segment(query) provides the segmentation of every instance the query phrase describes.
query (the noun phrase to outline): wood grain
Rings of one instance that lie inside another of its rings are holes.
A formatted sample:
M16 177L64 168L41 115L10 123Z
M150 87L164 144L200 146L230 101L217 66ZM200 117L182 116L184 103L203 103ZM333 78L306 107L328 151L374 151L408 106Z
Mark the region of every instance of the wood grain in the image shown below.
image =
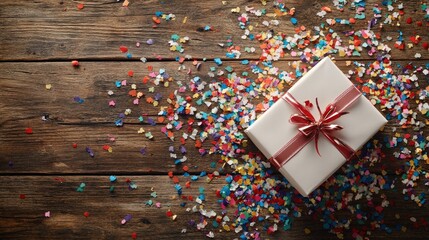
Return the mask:
M260 56L259 41L242 39L243 31L239 28L237 18L249 7L273 13L271 0L264 7L259 0L204 1L194 0L130 0L129 7L122 7L123 1L111 0L85 1L43 0L24 1L1 0L0 8L0 186L0 239L130 239L133 232L137 232L137 239L172 239L177 238L204 239L209 231L213 231L216 239L239 239L240 235L214 228L210 218L206 229L198 230L189 224L190 220L201 221L200 214L186 211L187 207L193 207L197 202L181 199L167 173L172 170L182 185L190 179L183 176L183 165L189 166L189 174L198 175L202 170L211 173L218 171L221 177L208 181L203 177L191 182L191 188L183 188L183 195L197 197L200 187L205 187L207 200L203 208L223 214L215 193L225 185L225 176L234 172L218 155L201 156L191 140L185 143L187 160L184 164L176 166L168 151L168 146L174 146L178 158L184 157L177 148L181 145L177 139L185 130L176 131L177 140L171 141L159 130L166 122L152 126L146 122L148 118L156 119L161 107L169 107L166 98L182 84L187 84L195 75L208 82L220 80L208 76L211 67L227 72L224 67L231 66L236 73L249 72L249 78L257 78L246 65L240 64L241 59L257 60ZM356 213L349 209L333 212L331 218L351 220L351 228L371 229L370 239L427 239L429 226L416 228L411 220L428 219L428 206L419 207L411 200L406 201L402 192L401 174L397 174L398 169L407 170L409 159L397 160L392 154L401 150L406 144L393 148L381 147L385 155L380 162L372 164L364 160L364 168L370 172L389 179L395 179L395 188L374 195L373 203L378 204L385 198L391 203L382 211L383 223L395 229L391 235L379 229L372 231L371 219L364 224L356 223ZM346 46L352 44L353 37L345 36L347 32L367 28L368 21L373 17L372 8L379 4L383 17L391 14L380 1L367 0L366 19L357 21L354 25L322 25L329 18L348 19L355 16L356 9L350 7L351 0L342 12L334 8L331 1L322 0L284 1L288 8L295 7L298 25L294 26L290 21L290 16L274 17L249 15L253 35L270 29L292 36L296 27L305 26L308 31L319 25L325 34L331 31L338 33ZM402 51L393 47L401 32L406 43L410 43L410 38L419 35L424 43L429 41L428 25L420 8L421 0L404 1L405 14L391 24L371 29L380 36L379 41L392 48L391 53L395 74L401 74L403 66L411 62L416 66L428 65L429 51L423 50L422 43ZM257 223L255 229L263 232L262 239L333 239L337 237L323 228L323 221L310 213L310 209L302 203L296 203L303 216L294 220L291 230L265 235L264 225L273 221ZM402 128L396 120L390 120L386 127L369 141L383 142L396 134L429 135L429 128L418 130L411 127ZM132 103L133 98L128 95L129 87L115 88L116 80L127 80L128 84L135 83L148 97L160 92L164 97L156 107L142 100L138 106ZM142 79L150 73L150 66L155 71L164 68L173 79L169 87L142 84ZM348 61L358 61L369 65L375 58L363 50L361 57L337 57L337 64L344 74L355 68ZM190 41L184 44L185 53L169 51L168 41L172 35L189 36ZM226 59L227 48L219 45L226 42L231 36L234 46L240 46L242 54L240 60ZM299 59L288 52L273 65L289 72L296 71L290 64ZM155 28L152 19L157 11L176 14L176 20L168 21L162 20ZM132 110L123 127L115 127L114 122L127 107ZM355 200L349 203L371 213L376 211L364 200ZM357 166L359 159L353 159L333 175L341 177L348 167ZM330 6L334 10L323 19L315 16L323 6ZM427 88L427 76L417 72L419 89ZM421 178L414 189L416 194L428 192ZM191 59L185 61L186 70L177 70L180 65L175 58L187 56ZM280 26L263 27L263 20L280 20ZM142 127L153 134L154 141L136 132ZM224 211L233 221L237 207L229 207ZM118 48L126 45L133 57L127 58ZM178 216L176 222L165 216L168 209ZM149 199L162 204L160 208L146 206ZM134 217L123 226L120 222L127 213ZM257 148L250 142L245 152L258 152ZM127 178L138 186L136 190L129 190ZM222 58L224 64L219 67L212 60L217 57ZM256 53L245 53L244 47L256 47ZM75 191L82 182L87 183L84 192ZM80 68L71 67L71 60L80 60ZM203 63L198 70L192 63L193 58ZM352 232L349 228L345 233L345 239L352 239ZM119 179L112 184L109 180L109 175L116 175ZM416 109L417 101L412 98L409 109ZM88 146L96 153L93 159L86 150ZM428 122L427 117L417 114L417 120ZM421 169L429 171L428 165L420 161ZM212 143L208 140L203 143L204 148L210 148ZM116 100L116 107L109 107L109 100ZM73 100L76 96L85 100L80 104ZM252 100L255 104L263 101L263 96ZM231 9L240 6L240 13L232 13ZM201 31L207 25L212 27L214 31ZM356 194L355 190L347 190L341 194ZM26 127L33 129L33 134L25 134ZM111 153L102 148L107 145L113 148ZM43 217L46 211L51 211L51 218ZM148 39L154 39L154 45L145 44ZM134 71L133 78L126 75L130 69ZM142 123L137 119L142 114L146 120ZM141 63L140 57L146 57L149 62ZM76 9L79 3L85 4L82 10ZM416 26L416 21L423 21L423 27ZM410 16L413 20L412 25L405 22ZM151 197L152 190L157 192L157 198ZM52 90L46 90L46 84L52 84ZM421 60L415 58L416 52L421 54ZM110 90L115 92L111 97L106 93ZM179 120L186 121L188 116L182 116ZM182 95L192 95L188 89ZM154 87L154 93L149 92L149 87ZM198 109L211 110L199 105ZM146 147L145 155L139 151ZM394 2L395 12L399 2ZM307 235L304 229L312 230ZM330 197L331 202L339 201Z
M109 59L121 60L126 58L119 50L120 45L128 46L133 55L132 59L137 60L141 57L152 59L162 58L171 60L178 56L190 55L195 58L204 58L225 57L226 49L218 46L219 43L226 43L228 36L232 36L235 46L259 48L259 42L241 39L243 31L239 28L237 18L240 14L231 13L232 8L242 6L241 13L245 12L244 6L255 7L255 9L263 9L259 1L234 1L222 6L222 1L208 1L188 0L180 5L175 1L134 1L126 8L114 0L91 2L85 2L85 9L77 10L77 2L52 0L46 1L25 1L22 5L10 0L0 2L2 22L0 24L0 60L5 61L16 60L20 61L82 59L98 60ZM408 55L412 60L415 53L421 53L423 59L428 59L429 53L419 46L401 51L393 47L400 30L406 35L405 42L410 42L409 37L419 34L425 42L429 40L428 34L424 27L417 27L404 23L407 17L411 16L416 20L423 20L423 11L417 10L421 1L413 0L405 8L406 13L399 23L407 27L386 25L379 31L382 37L381 41L387 41L387 35L393 38L388 44L392 49L392 59L402 59ZM296 16L300 23L308 28L319 25L323 20L316 17L309 18L306 16L314 16L326 3L322 1L316 2L308 1L290 1L287 6L297 8ZM169 51L168 40L172 34L178 34L183 37L188 36L191 40L186 45L184 54ZM157 28L153 28L152 18L157 11L176 14L176 21L163 21ZM367 20L362 20L351 26L337 24L331 27L341 35L347 31L366 28ZM283 23L278 27L271 27L288 35L293 35L295 27L290 22L290 16L277 17ZM262 26L262 21L273 19L268 17L256 17L249 13L250 22L254 27L253 33L257 34L261 31L267 31L267 28ZM342 13L334 9L332 14L326 17L347 19L355 16L355 10L346 8ZM256 53L248 54L243 51L242 58L256 59L260 57ZM370 6L374 6L376 1L368 1L367 19L372 16ZM203 32L197 30L207 25L213 27L214 31ZM149 39L153 39L156 44L149 46L144 43ZM362 60L375 58L363 53ZM136 42L143 42L140 48L135 47ZM272 14L271 8L268 4L265 8ZM287 54L284 59L296 59ZM342 39L346 42L350 39L343 35Z
M186 82L195 75L207 81L211 81L207 74L209 68L216 65L212 62L203 63L199 71L189 62L185 63L186 68L195 70L191 76L186 71L177 71L178 63L162 62L141 63L129 62L82 62L80 68L73 68L70 63L1 63L0 86L3 90L3 96L0 100L2 111L0 134L0 161L3 166L7 166L10 160L14 167L4 167L0 172L7 173L139 173L161 173L165 174L169 171L182 172L182 166L176 166L168 151L168 146L176 146L177 158L181 158L179 138L184 130L175 131L176 141L171 141L160 131L166 122L151 126L147 122L141 123L137 118L141 115L156 120L160 108L144 102L137 105L132 104L133 97L128 96L129 87L117 89L113 83L118 79L128 79L128 84L136 83L140 89L151 97L155 94L146 92L149 87L154 87L156 91L167 97L176 87L175 81ZM201 157L192 140L188 140L185 146L188 152L186 165L197 172L207 169L216 170L222 166L222 161L213 169L209 165L220 160L220 155L210 155ZM167 87L141 83L141 79L149 74L147 66L152 66L155 72L164 67L175 80ZM399 133L419 133L410 128L401 129L396 120L391 120L381 133L373 138L383 143L385 136L391 136L394 130ZM400 151L399 147L386 150L386 160L380 164L392 173L403 166L404 162L393 158L393 151ZM117 127L113 124L119 113L123 113L127 107L133 111L125 120L125 127ZM249 70L247 66L234 61L226 61L220 69L230 66L238 73ZM141 127L154 134L154 140L149 140L142 134L137 133ZM338 60L337 65L346 73L353 68ZM293 70L289 62L279 62L278 65L288 71ZM92 148L96 156L92 159L85 150L86 146ZM257 152L256 146L251 144L245 149L249 152ZM77 95L86 101L80 104L72 100ZM102 149L105 144L113 148L112 154ZM110 99L115 99L117 105L113 108L108 105ZM35 131L32 135L25 134L25 129L30 127ZM128 77L127 73L132 68L135 72L134 78ZM169 107L164 97L159 106ZM208 149L212 146L209 140L202 145ZM109 142L109 135L116 137L116 142ZM108 96L107 90L114 90L114 96ZM52 84L52 90L46 90L46 84ZM43 121L41 116L49 115L48 121ZM146 154L142 155L139 150L146 147ZM253 99L255 104L264 99ZM415 108L415 102L410 101L411 107ZM251 72L249 78L257 78ZM189 91L182 96L193 95ZM425 79L420 75L422 86ZM71 147L74 143L78 144L78 148ZM188 117L182 117L182 121L186 122ZM220 170L231 172L230 168ZM428 130L424 129L424 134L428 135ZM373 171L379 171L376 166ZM203 106L198 109L206 110Z
M170 239L179 237L185 237L189 239L202 239L208 231L213 231L216 235L215 239L236 238L240 235L230 232L220 231L212 227L210 222L206 229L199 231L188 224L189 220L200 221L200 214L186 211L187 206L191 208L197 203L182 199L175 194L174 185L167 176L118 176L117 182L110 184L108 176L63 176L59 175L46 177L40 176L6 176L0 177L1 188L0 193L0 235L2 239L16 238L23 239L27 238L36 239L57 239L63 236L68 236L74 239L131 239L131 233L136 232L139 239ZM418 208L410 202L406 202L385 208L386 222L390 227L399 224L407 227L407 238L412 239L424 239L427 232L424 228L414 229L409 217L426 217L427 207ZM305 206L300 206L304 209L302 217L294 219L292 230L287 231L281 230L276 234L270 236L263 233L262 237L272 239L332 239L333 235L322 229L322 224L319 220L305 214ZM191 188L184 188L183 195L197 197L199 187L205 187L207 201L203 209L214 210L219 214L221 210L214 192L223 186L225 180L221 178L208 183L202 180L192 183ZM404 233L395 230L391 235L379 230L374 230L371 238L378 239L404 239ZM169 209L178 216L176 222L169 219L165 214ZM144 204L150 199L161 204L161 208L151 207ZM136 190L129 190L126 179L130 179L138 186ZM120 222L126 214L132 214L132 219L123 226ZM401 199L400 192L390 192L389 199ZM86 185L85 190L77 193L77 188L83 181ZM232 220L235 209L227 208L227 214ZM46 218L43 214L49 210L52 217ZM310 228L311 234L304 234L304 228ZM150 196L153 190L157 193L156 199ZM109 190L110 186L116 186L112 194ZM184 228L188 229L185 235L180 231ZM183 202L187 203L184 208L179 205ZM83 216L84 212L88 212L90 217ZM21 194L25 194L25 199L20 199ZM180 181L186 181L186 178L180 177ZM344 236L350 236L351 232L347 232ZM399 214L399 219L395 218L395 214Z

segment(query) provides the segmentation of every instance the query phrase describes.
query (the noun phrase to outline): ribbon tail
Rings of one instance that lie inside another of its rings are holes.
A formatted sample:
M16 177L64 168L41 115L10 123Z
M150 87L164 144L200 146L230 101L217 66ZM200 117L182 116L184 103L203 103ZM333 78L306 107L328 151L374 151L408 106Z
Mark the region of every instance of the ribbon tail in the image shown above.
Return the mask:
M317 154L321 157L321 154L320 154L318 146L319 133L318 130L315 134L315 146Z
M355 151L349 146L339 139L329 134L328 132L322 131L322 132L327 139L331 142L342 155L348 160L355 154Z

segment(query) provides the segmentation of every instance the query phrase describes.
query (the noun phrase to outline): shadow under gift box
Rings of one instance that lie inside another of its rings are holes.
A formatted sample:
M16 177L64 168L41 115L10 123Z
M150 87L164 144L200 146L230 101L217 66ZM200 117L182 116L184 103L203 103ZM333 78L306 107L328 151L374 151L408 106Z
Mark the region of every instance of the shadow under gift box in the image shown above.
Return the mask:
M346 159L326 137L320 134L318 141L320 156L317 152L314 140L311 141L304 147L285 164L277 170L297 189L299 193L306 197L319 186L346 162ZM325 57L287 91L302 105L308 99L314 106L308 109L318 121L319 115L315 102L316 97L322 111L342 93L353 84L329 58ZM249 127L245 131L248 136L264 155L269 159L297 134L299 126L290 122L290 117L294 114L299 113L297 109L284 100L279 99ZM336 131L332 134L356 151L362 147L387 121L365 96L360 95L357 100L344 110L349 113L332 122L343 127L343 129Z

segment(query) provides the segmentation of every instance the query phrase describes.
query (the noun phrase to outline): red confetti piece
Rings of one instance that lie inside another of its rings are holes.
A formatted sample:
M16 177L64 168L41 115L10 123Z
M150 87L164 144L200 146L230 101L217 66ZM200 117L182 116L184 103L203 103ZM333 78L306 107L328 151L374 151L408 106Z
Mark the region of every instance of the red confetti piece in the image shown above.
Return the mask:
M86 211L82 214L86 217L89 217L90 213L89 215L89 212Z
M406 23L409 24L413 23L412 22L412 18L410 17L406 19Z
M427 42L423 42L422 45L423 48L427 50L429 49L429 43Z
M144 84L148 84L146 83L151 79L147 76L145 76L142 81Z
M128 72L128 76L131 77L133 77L134 73L133 70L129 70Z
M73 60L72 62L72 66L75 67L79 67L80 64L79 63L77 60Z
M123 54L124 53L128 52L128 48L125 46L120 46L120 50Z
M179 178L177 176L173 176L173 182L177 184L178 182L179 184Z
M172 176L174 176L172 171L169 171L168 174L169 177L172 178L174 177Z
M313 106L313 104L308 100L305 101L305 106L308 108L312 108Z
M72 146L73 148L77 148L77 143L73 143Z
M168 217L172 217L173 215L172 211L168 210L166 213L167 218Z
M33 132L32 128L26 128L25 131L26 134L32 134Z
M132 239L136 239L137 237L137 233L135 232L134 231L131 235Z
M183 170L187 172L188 170L189 172L189 167L187 166L183 166Z
M26 197L26 195L24 194L20 194L19 197L21 199L25 199Z
M63 178L57 177L55 178L54 179L54 180L59 182L62 183L65 181Z
M84 8L84 4L83 3L79 3L78 5L77 3L77 8L78 10L82 10Z

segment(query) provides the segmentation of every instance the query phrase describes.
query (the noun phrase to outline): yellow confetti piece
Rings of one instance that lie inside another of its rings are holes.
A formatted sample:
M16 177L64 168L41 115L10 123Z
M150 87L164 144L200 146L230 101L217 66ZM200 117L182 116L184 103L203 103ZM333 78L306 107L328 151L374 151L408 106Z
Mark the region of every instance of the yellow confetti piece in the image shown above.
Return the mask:
M52 87L52 85L50 84L46 84L45 88L48 90L50 90Z
M304 233L308 235L309 233L310 235L311 231L309 228L305 228L304 231Z
M184 25L187 21L187 17L186 15L182 22Z
M224 230L226 231L230 231L230 227L227 225L223 225Z
M231 12L234 13L239 13L240 12L240 8L238 7L231 9Z

